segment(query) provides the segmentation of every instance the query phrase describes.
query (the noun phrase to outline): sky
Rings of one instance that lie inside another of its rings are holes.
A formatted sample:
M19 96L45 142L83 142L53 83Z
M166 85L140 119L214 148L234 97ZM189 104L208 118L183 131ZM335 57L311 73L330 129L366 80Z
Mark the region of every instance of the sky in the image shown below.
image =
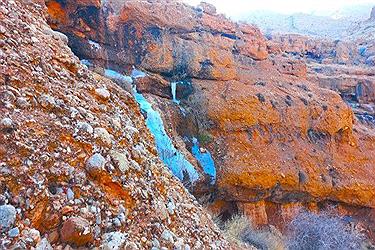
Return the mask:
M302 13L322 15L332 15L332 13L342 8L349 7L353 5L367 4L372 3L375 5L375 0L204 0L215 5L220 13L223 13L231 17L237 17L244 13L253 11L262 10L272 11L277 13L286 14ZM192 5L196 5L199 4L200 0L183 0L183 1Z

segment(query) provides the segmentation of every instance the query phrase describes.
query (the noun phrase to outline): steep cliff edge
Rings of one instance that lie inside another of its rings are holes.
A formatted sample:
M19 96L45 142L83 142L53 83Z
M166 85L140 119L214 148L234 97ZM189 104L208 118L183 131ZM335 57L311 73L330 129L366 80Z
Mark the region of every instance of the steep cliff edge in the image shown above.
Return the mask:
M104 249L145 249L165 247L172 249L229 249L228 245L210 218L187 191L158 158L153 139L148 130L138 106L130 94L106 78L87 70L67 46L68 41L65 35L51 30L44 19L45 9L43 1L1 0L0 5L0 197L0 249L70 249L82 246L92 248L100 246Z
M352 110L335 91L321 87L319 79L315 82L303 58L295 57L278 48L279 42L271 46L256 27L235 23L216 13L212 7L205 5L194 8L175 1L126 1L122 4L117 1L66 1L48 0L49 22L52 27L68 35L71 48L80 59L89 60L92 69L102 73L109 68L129 75L133 66L148 72L152 77L135 83L137 87L162 113L170 134L180 138L176 144L189 150L195 136L213 155L217 169L213 207L223 213L226 208L232 213L239 209L260 224L283 223L293 215L295 209L306 207L312 210L324 210L327 205L334 204L340 213L366 218L365 222L374 226L373 217L375 186L375 142L374 128L357 122ZM181 103L173 102L170 82L177 82L177 98ZM195 189L196 193L207 192Z

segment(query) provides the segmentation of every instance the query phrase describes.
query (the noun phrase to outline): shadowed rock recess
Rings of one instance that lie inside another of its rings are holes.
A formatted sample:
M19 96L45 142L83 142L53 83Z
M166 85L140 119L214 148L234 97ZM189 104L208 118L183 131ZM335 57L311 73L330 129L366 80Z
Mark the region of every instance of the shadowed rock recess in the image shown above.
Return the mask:
M224 219L240 212L251 219L254 225L274 225L283 231L298 212L304 209L320 213L327 211L346 216L375 240L375 113L374 70L371 66L372 39L363 41L361 32L352 42L326 40L290 34L265 37L257 27L242 23L236 23L217 13L214 6L205 3L192 7L176 0L109 0L105 1L95 0L0 0L1 123L0 140L1 204L0 208L1 234L4 247L16 246L25 247L46 244L55 247L80 246L134 249L166 248L171 249L232 249L206 212L187 190L198 198L209 197L208 210ZM370 18L366 23L359 24L363 33L374 20Z

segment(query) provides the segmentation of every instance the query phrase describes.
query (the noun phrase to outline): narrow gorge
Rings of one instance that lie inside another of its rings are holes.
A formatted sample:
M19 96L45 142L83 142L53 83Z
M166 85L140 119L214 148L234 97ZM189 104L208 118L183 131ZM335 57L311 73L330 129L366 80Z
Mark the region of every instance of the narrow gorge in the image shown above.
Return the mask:
M254 25L234 21L217 12L214 6L204 2L194 7L177 0L76 0L0 0L0 174L0 218L1 248L10 249L235 249L265 249L254 244L249 248L234 244L213 220L216 216L224 223L238 214L245 215L256 228L274 228L284 234L288 233L290 223L302 211L320 214L332 213L345 219L351 226L359 229L372 245L375 241L375 101L374 38L370 34L375 24L375 16L358 24L345 41L297 34L279 34L265 35Z

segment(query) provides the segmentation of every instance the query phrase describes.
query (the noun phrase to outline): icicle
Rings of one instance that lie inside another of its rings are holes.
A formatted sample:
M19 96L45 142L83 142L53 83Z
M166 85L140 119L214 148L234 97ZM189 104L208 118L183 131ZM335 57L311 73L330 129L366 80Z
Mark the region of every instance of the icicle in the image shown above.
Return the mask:
M182 181L188 176L190 182L193 183L199 178L199 174L194 167L185 157L181 152L176 149L165 130L162 118L159 113L152 108L152 106L145 98L142 94L137 92L136 85L134 83L132 89L135 99L143 111L147 113L146 124L150 131L154 136L157 150L160 158L167 165L174 175ZM113 70L107 69L105 71L106 76L113 79L120 79L128 82L131 84L133 83L133 79L146 76L144 72L134 69L133 70L131 76L127 76ZM174 100L177 104L176 95L176 83L174 83L172 89Z
M178 105L179 103L179 102L176 97L177 86L177 82L171 82L171 91L173 99L173 102L177 103Z

